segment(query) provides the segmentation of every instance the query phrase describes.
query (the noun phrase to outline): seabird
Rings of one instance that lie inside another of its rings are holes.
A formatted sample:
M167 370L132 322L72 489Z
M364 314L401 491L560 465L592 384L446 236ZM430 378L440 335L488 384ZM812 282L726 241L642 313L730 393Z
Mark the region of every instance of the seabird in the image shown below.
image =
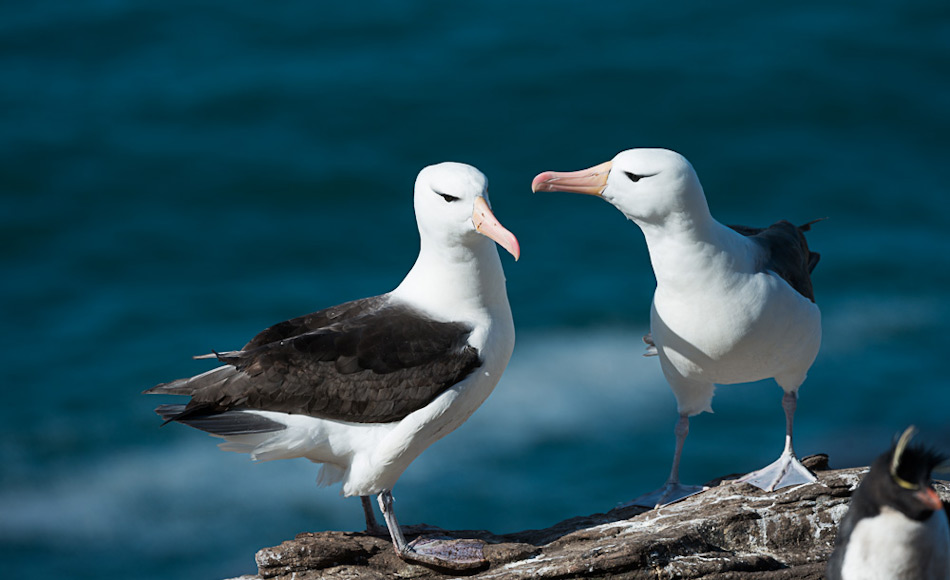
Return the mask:
M833 553L827 567L828 580L859 580L877 578L899 580L947 580L950 576L950 531L947 514L939 497L931 485L932 470L948 458L943 455L919 445L908 445L916 429L909 427L889 450L878 457L852 496L848 512L840 522Z
M661 505L700 491L701 487L680 485L678 472L682 448L689 429L689 417L710 409L716 384L744 383L773 377L784 391L783 406L786 417L785 449L778 460L766 468L744 476L742 480L768 490L816 480L795 456L792 443L793 420L799 388L817 355L821 338L820 312L815 303L810 276L820 256L808 250L803 233L811 224L799 227L782 220L767 228L727 227L712 218L698 176L682 155L665 149L633 149L619 153L613 160L579 172L541 172L532 182L533 191L560 191L596 195L608 201L639 226L646 240L657 284L651 310L651 333L646 338L649 354L656 354L677 401L679 417L675 430L676 442L672 470L665 487L630 502L639 505Z
M487 178L473 166L448 162L423 168L415 182L414 205L420 237L419 258L401 283L389 293L349 302L276 324L258 334L240 350L195 357L218 359L223 365L196 376L158 385L144 392L191 396L187 405L160 405L155 411L167 421L183 423L224 439L221 449L249 453L254 461L304 457L322 465L317 484L342 483L343 496L362 496L369 530L376 524L367 496L376 495L397 553L405 559L453 569L483 566L480 541L439 542L421 537L408 545L394 515L392 488L405 469L424 449L462 424L489 396L507 366L515 342L514 326L496 242L518 259L521 251L516 237L499 223L489 207Z

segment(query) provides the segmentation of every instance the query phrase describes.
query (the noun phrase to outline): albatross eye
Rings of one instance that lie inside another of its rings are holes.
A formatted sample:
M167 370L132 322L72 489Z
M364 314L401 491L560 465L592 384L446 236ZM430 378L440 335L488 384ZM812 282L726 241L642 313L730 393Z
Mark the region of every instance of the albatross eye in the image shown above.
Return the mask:
M625 171L624 173L630 181L634 182L638 182L643 176L628 172Z
M443 193L436 190L432 190L440 196L447 202L452 202L457 201L461 198L458 197Z

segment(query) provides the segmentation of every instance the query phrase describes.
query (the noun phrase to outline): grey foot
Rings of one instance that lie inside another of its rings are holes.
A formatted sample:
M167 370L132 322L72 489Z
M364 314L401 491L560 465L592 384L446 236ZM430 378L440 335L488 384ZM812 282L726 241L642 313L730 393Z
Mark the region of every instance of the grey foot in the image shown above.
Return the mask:
M480 540L439 538L423 536L417 538L408 544L400 554L403 559L428 565L453 570L469 570L489 565L484 556L484 542Z
M388 529L384 526L380 525L374 522L372 524L368 523L365 532L368 535L385 537L389 535Z
M817 477L801 463L793 453L784 452L776 461L762 469L752 472L740 478L738 482L748 483L766 491L772 491L790 486L817 482Z
M388 530L385 526L380 525L377 521L369 497L365 496L361 496L361 501L364 512L366 525L366 529L365 533L368 535L381 536L385 536L389 535Z
M706 490L710 488L702 486L683 485L679 483L668 483L661 488L652 492L643 495L621 505L620 507L639 506L650 508L656 508L671 504Z

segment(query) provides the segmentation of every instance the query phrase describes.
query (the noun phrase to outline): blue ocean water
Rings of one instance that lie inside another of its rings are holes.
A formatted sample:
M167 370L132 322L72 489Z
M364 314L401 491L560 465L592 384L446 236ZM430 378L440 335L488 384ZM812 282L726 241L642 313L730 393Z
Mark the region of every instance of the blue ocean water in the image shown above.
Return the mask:
M680 150L697 168L714 215L724 222L766 225L781 218L802 222L826 216L808 238L823 258L813 278L825 328L822 350L802 390L795 433L799 454L828 452L833 466L865 465L907 424L916 423L927 441L950 450L947 367L950 320L950 189L947 185L950 123L950 6L945 2L651 2L446 2L276 3L11 0L0 5L0 308L3 403L0 407L0 552L7 576L37 578L224 578L254 571L253 553L302 531L362 528L359 503L315 486L316 467L302 460L253 465L244 455L221 453L206 435L174 424L160 430L152 408L163 399L139 395L144 388L208 368L190 355L239 346L268 324L347 300L388 291L400 281L418 251L410 194L417 171L443 159L474 163L490 177L495 214L522 241L522 261L504 260L518 332L515 354L495 393L467 424L429 449L403 476L395 491L401 521L500 532L545 526L578 514L602 511L661 484L669 469L676 407L654 360L640 357L654 282L641 234L618 211L591 197L530 194L530 179L541 170L586 168L634 145ZM683 480L694 483L763 466L781 451L783 427L779 388L770 382L720 388L711 414L694 418L683 461Z

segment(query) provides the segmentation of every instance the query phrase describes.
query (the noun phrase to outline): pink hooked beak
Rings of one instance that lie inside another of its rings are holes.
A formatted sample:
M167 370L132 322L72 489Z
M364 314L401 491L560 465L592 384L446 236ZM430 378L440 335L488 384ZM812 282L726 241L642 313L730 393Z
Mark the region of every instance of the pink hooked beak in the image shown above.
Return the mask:
M609 161L587 169L571 172L562 172L546 171L536 176L532 182L532 191L537 192L541 191L550 192L556 191L577 193L600 196L605 188L612 163Z
M510 253L517 262L520 256L520 246L516 237L508 230L501 225L492 212L487 202L483 196L476 196L472 217L473 223L477 232L488 237Z

